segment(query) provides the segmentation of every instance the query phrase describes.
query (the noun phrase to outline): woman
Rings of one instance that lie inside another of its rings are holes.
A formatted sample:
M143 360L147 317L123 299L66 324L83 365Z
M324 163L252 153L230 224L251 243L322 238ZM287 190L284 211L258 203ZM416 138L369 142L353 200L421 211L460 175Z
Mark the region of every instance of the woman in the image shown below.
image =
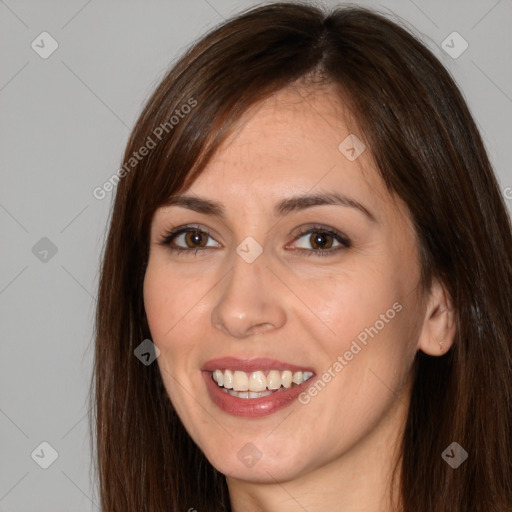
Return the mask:
M341 510L438 512L511 510L512 505L511 274L512 239L510 222L480 136L459 90L437 59L408 32L382 16L360 8L341 8L328 13L303 4L278 3L248 10L206 35L173 67L147 103L130 137L119 182L101 274L96 327L95 418L101 500L104 511L292 511Z

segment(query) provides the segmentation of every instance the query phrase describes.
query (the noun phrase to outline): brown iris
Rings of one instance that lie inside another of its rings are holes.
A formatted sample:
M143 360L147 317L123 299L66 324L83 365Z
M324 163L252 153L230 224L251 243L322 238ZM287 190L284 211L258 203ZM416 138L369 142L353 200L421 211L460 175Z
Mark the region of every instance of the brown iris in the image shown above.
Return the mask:
M185 241L189 247L194 247L194 244L200 244L195 246L197 247L202 247L206 246L208 235L205 234L199 231L190 231L185 234ZM189 245L189 240L192 244L193 245Z
M332 244L332 235L326 233L318 232L313 232L310 237L310 242L314 249L327 249L331 248ZM331 240L330 244L328 241L329 237ZM319 247L314 246L318 245Z

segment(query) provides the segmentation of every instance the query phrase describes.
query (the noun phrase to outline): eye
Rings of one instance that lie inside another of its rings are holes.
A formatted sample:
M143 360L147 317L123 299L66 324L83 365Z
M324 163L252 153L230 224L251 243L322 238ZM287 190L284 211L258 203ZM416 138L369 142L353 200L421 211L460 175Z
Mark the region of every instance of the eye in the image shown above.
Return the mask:
M323 226L314 226L301 230L296 240L305 239L298 247L293 250L298 250L303 254L321 256L330 255L351 246L350 240L344 235L336 230ZM308 250L308 246L313 248Z
M186 226L181 228L178 228L164 235L164 236L159 242L160 245L169 246L170 250L177 252L175 253L189 252L196 249L195 253L211 247L211 245L207 245L208 239L214 240L207 231L198 227L190 226ZM218 244L212 247L220 247L220 245Z
M313 226L301 230L295 240L305 239L299 247L293 246L285 246L304 255L311 256L323 256L330 255L351 246L349 239L344 235L336 230L323 226ZM166 233L158 243L164 246L168 246L170 250L179 254L184 253L188 253L194 250L195 255L209 248L218 248L222 246L215 242L208 231L198 226L185 226ZM214 245L208 245L208 239L213 241ZM312 249L307 248L308 244Z

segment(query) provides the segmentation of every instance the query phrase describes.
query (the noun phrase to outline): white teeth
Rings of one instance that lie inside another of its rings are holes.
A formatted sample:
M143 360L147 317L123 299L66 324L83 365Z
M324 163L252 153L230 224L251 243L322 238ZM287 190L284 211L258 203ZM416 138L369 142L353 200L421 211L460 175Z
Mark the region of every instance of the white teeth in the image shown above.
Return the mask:
M262 371L257 371L251 373L248 386L249 390L253 392L260 392L266 390L267 385L267 381L265 376Z
M214 371L213 376L214 379L220 387L224 385L224 376L220 369L219 371L218 369Z
M276 370L271 370L268 375L267 378L267 385L268 389L275 390L279 389L281 386L281 372L280 372Z
M257 371L249 373L241 371L224 370L216 369L212 374L213 380L228 393L239 398L256 398L262 396L266 396L274 391L291 388L292 384L299 385L313 377L313 373L308 371L301 371L293 372L289 370L281 371L271 369L266 377L264 371Z
M271 391L266 390L262 392L249 392L249 398L258 398L262 396L266 396L273 393L269 392Z
M223 391L231 395L236 397L245 399L252 398L257 398L267 396L271 394L272 394L272 392L267 390L268 391L258 392L239 392L231 390L226 390L224 387Z
M291 387L292 379L292 372L287 370L285 371L283 371L281 376L282 386L286 388L290 388Z
M246 373L241 371L236 371L234 372L233 381L233 390L238 391L248 391L249 378L248 377Z
M224 373L224 382L223 384L224 388L228 389L232 389L233 387L233 372L230 370L225 370Z

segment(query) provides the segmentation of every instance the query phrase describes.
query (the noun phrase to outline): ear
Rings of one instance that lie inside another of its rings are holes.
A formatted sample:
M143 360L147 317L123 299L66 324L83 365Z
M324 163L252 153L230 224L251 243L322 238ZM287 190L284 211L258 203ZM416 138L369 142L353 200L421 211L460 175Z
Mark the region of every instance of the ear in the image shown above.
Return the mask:
M451 347L455 338L456 330L455 312L453 306L451 298L442 285L436 279L432 285L427 301L426 311L422 329L418 341L418 349L431 356L437 356L445 354Z

